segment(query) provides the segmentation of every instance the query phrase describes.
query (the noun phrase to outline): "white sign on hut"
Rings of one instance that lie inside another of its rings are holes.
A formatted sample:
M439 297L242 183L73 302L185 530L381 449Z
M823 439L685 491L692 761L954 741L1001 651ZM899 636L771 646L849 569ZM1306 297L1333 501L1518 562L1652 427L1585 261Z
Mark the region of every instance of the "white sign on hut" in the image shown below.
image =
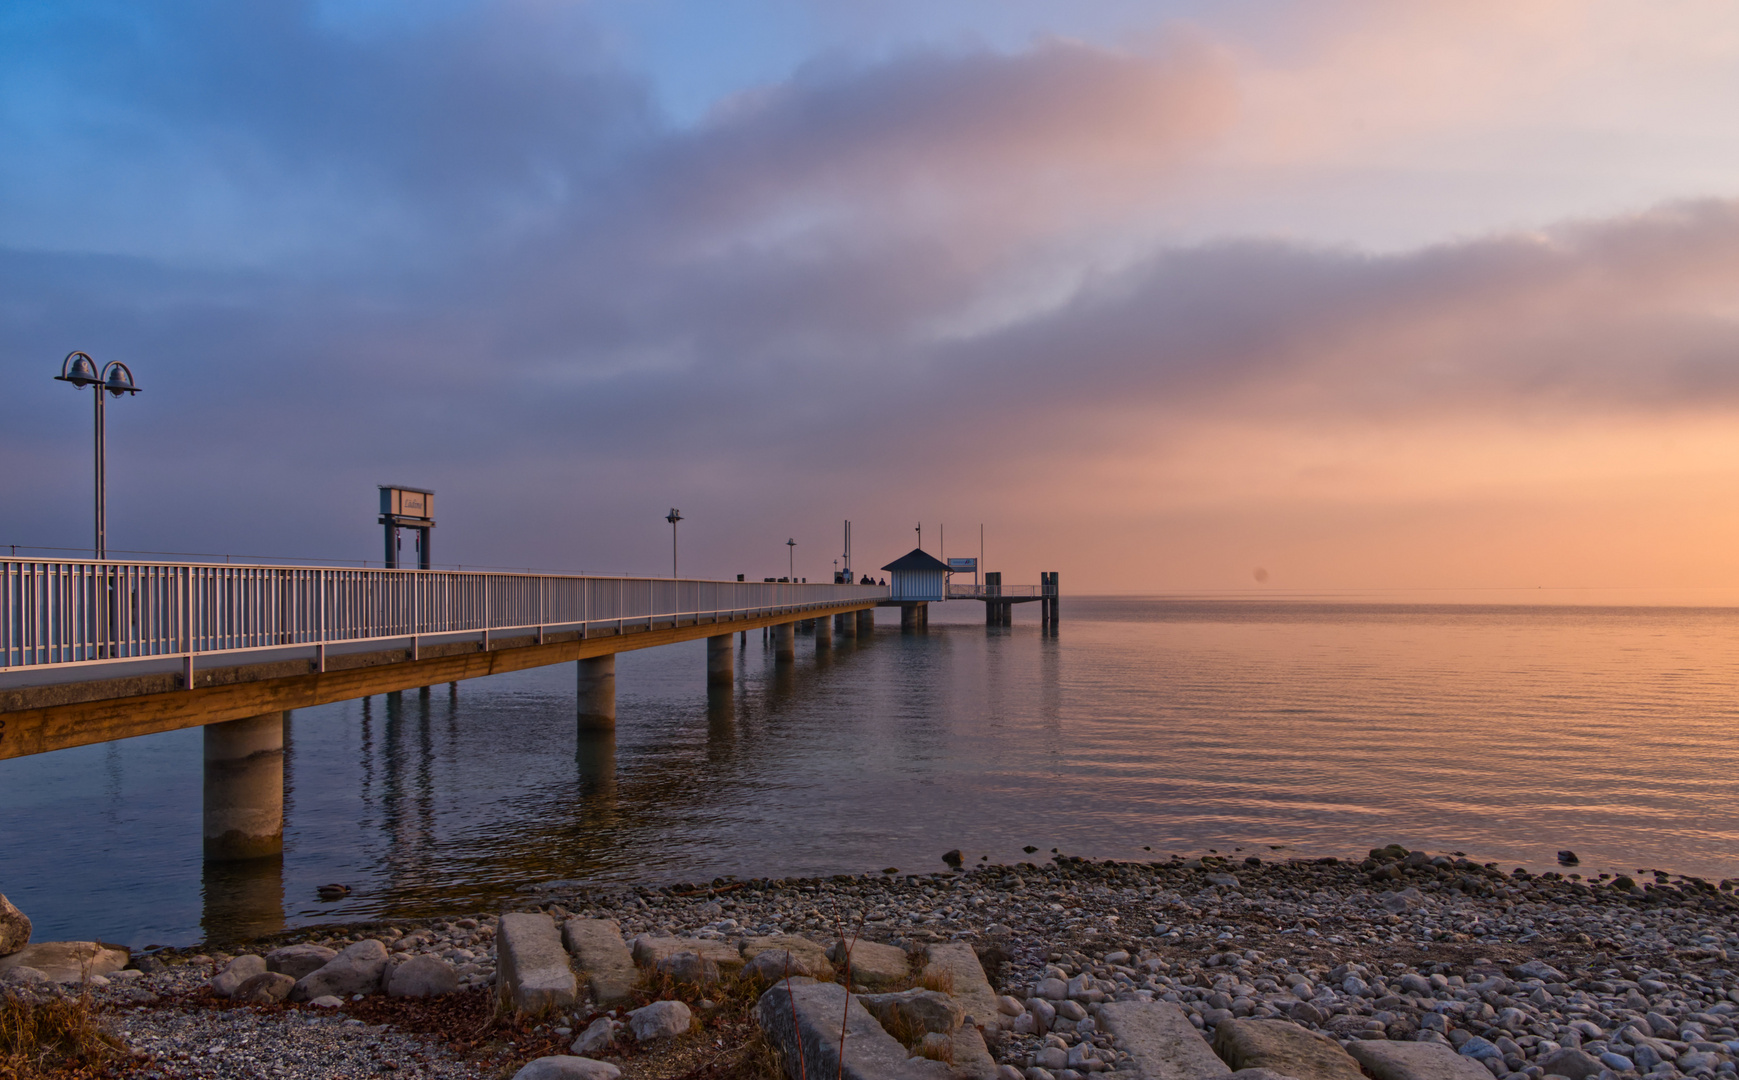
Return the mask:
M913 601L940 602L946 598L946 585L949 568L945 563L918 548L881 568L889 573L890 599L897 601Z

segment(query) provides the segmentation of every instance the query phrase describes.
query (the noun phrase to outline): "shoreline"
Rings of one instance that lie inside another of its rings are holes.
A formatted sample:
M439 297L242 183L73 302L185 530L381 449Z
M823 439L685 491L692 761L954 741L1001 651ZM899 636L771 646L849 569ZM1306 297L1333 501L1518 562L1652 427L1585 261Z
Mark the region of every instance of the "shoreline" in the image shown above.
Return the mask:
M1539 1080L1539 1059L1577 1047L1612 1077L1732 1076L1738 1047L1739 904L1731 885L1663 874L1649 882L1577 882L1560 872L1514 872L1392 846L1361 860L1208 856L1141 863L1057 855L1047 863L989 864L932 874L871 874L587 888L566 881L534 885L511 910L617 921L625 938L670 936L727 946L747 938L793 934L825 947L841 932L916 953L928 946L957 940L973 946L996 993L1016 1002L1020 1012L998 1018L987 1038L995 1060L1026 1075L1060 1053L1116 1055L1087 1010L1113 1000L1174 1001L1202 1032L1235 1017L1284 1019L1343 1041L1378 1038L1444 1042L1458 1048L1477 1038L1495 1079ZM108 1015L136 1018L122 1026L165 1047L198 1039L202 1014L258 1012L266 1026L316 1022L365 1032L366 1042L419 1037L403 1026L380 1028L373 997L334 1009L324 1021L280 1020L319 1011L304 1005L251 1009L213 998L203 985L232 953L186 947L137 955L130 966L141 973L94 992ZM468 1000L485 1000L495 977L492 912L296 928L250 942L254 954L290 944L343 946L376 939L399 954L437 956L455 966ZM582 1003L495 1046L492 1061L535 1045L547 1052L602 1015ZM476 1047L456 1055L429 1044L426 1064L402 1063L366 1075L485 1076ZM705 1010L695 997L703 1028L725 1041L750 1039L744 1016ZM654 1059L628 1052L619 1062L630 1076L689 1075L645 1069ZM208 1075L165 1065L161 1076ZM1046 995L1065 983L1075 988L1056 1001Z

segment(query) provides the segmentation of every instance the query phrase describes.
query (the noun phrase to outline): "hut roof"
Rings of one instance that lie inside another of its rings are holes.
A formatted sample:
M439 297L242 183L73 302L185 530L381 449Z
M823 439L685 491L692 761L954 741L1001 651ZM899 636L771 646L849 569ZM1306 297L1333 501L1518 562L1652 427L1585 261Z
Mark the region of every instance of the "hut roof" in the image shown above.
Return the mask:
M880 568L886 571L895 572L938 571L948 572L947 564L925 552L920 548L915 548L911 552Z

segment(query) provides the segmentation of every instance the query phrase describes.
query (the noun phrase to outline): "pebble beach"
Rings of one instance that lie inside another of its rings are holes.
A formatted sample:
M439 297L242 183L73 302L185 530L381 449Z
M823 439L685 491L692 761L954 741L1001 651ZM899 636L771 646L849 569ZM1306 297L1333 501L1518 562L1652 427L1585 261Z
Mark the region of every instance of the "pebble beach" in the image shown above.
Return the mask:
M969 943L997 996L996 1016L973 1016L1001 1078L1069 1080L1133 1065L1095 1019L1105 1002L1173 1002L1205 1037L1234 1018L1277 1019L1336 1039L1438 1042L1502 1080L1712 1077L1734 1073L1739 1051L1739 908L1731 884L1660 872L1587 881L1561 870L1537 873L1391 846L1359 859L1268 859L1249 851L1136 864L1070 857L915 874L895 871L814 879L731 879L600 890L565 881L527 885L517 909L561 919L613 920L628 943L674 938L724 947L784 934L824 949L843 939L892 946L915 956L941 942ZM683 999L693 1012L692 1029L657 1048L638 1044L617 1021L626 1013L580 997L569 1007L484 1031L497 1003L496 912L297 931L225 950L157 950L84 985L129 1053L127 1072L146 1077L313 1077L349 1076L508 1077L538 1057L566 1055L586 1031L622 1032L586 1053L632 1076L756 1075L741 1050L756 1034L742 996L730 993L731 972L698 975L693 983L651 979L636 1000ZM219 995L225 970L243 975L257 957L305 949L383 951L394 969L419 956L451 973L442 997L389 998L378 992L245 1004ZM3 977L14 994L74 993L12 970Z

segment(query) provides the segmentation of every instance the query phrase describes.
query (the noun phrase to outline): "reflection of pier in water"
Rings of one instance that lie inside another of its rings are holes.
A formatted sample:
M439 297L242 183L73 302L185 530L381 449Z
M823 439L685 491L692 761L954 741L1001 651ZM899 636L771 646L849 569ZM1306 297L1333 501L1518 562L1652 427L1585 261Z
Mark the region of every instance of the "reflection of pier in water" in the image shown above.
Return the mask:
M779 701L873 634L874 611L890 590L865 584L677 580L185 564L0 561L0 759L191 727L204 730L204 853L207 863L247 862L247 868L206 874L206 925L213 934L283 925L283 819L293 797L290 709L357 699L361 707L363 829L386 839L380 863L389 880L413 883L428 877L420 855L437 843L439 746L453 751L459 738L456 682L573 661L577 670L577 767L572 790L540 793L559 819L572 806L580 815L563 825L571 847L627 827L616 807L632 804L643 821L692 796L676 771L620 779L613 768L617 653L689 641L706 641L708 770L730 770L739 751L741 723L762 707L776 714ZM737 692L739 652L758 628L774 663L757 696ZM815 663L795 668L799 633L813 636ZM629 795L630 783L664 785L656 799ZM902 611L902 628L922 633L926 621ZM438 685L448 686L444 709L433 700Z
M514 804L536 803L536 813L507 815L547 823L540 827L507 831L476 825L479 855L457 860L438 881L430 879L429 854L439 847L436 789L444 769L458 768L465 749L461 742L459 688L453 683L444 692L391 693L361 700L357 736L361 814L357 827L380 840L382 879L371 892L395 897L390 909L401 914L448 909L455 879L479 883L478 896L512 894L514 886L502 881L504 864L522 881L602 871L606 863L585 858L585 852L634 842L631 837L661 830L669 812L693 812L706 794L690 768L663 768L658 762L623 775L618 768L616 727L586 721L575 725L571 779L557 788L546 784L510 795ZM747 657L736 657L730 684L712 680L706 690L704 764L713 780L733 781L743 750L740 719L752 724L777 714L786 702L823 684L822 676L871 635L837 635L798 664L781 655L757 679L746 676ZM225 941L271 932L286 925L282 857L206 863L203 924L208 940ZM286 781L293 774L295 755L288 737L284 762Z

